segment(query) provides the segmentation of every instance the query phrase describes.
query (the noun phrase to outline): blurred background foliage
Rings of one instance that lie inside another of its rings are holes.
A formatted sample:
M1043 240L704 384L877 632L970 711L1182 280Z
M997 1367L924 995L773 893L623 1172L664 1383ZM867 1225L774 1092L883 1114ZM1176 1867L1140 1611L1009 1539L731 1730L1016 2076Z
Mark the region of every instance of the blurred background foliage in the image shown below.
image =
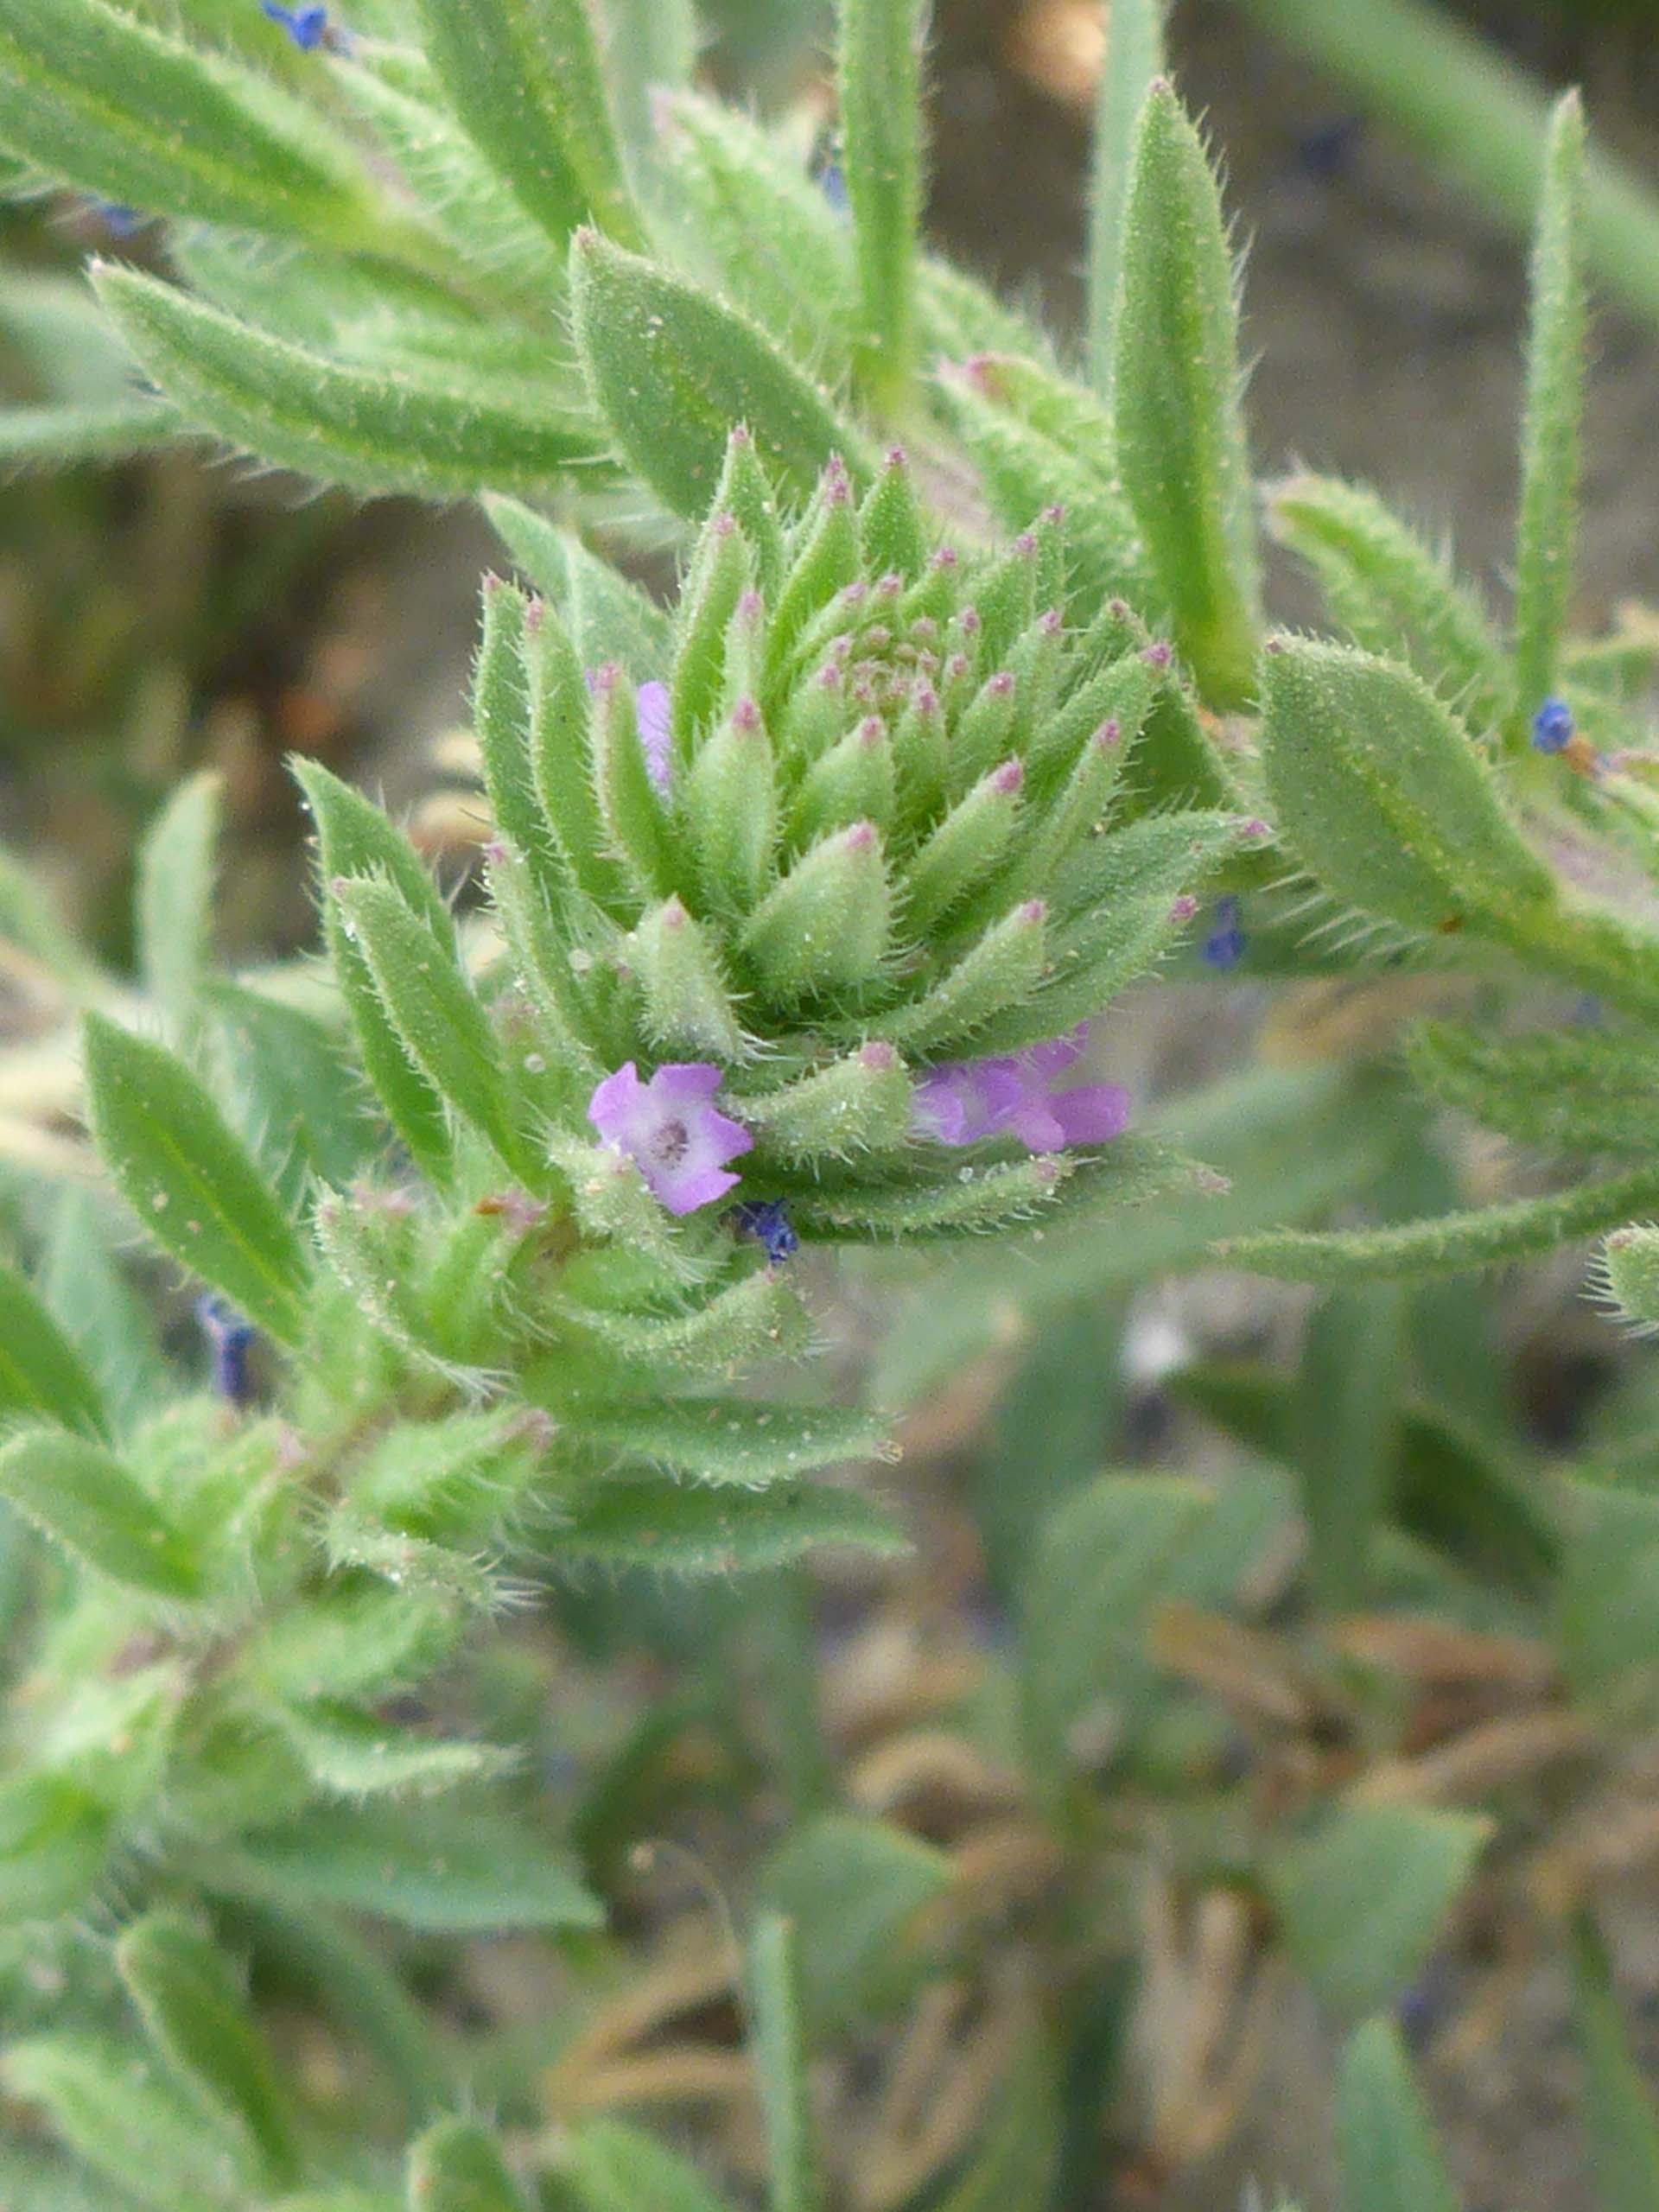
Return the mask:
M807 1991L815 2034L861 2024L825 2095L861 2147L842 2178L861 2212L1022 2201L949 2192L986 2103L1057 1990L1066 2054L1039 2050L1005 2158L1046 2171L1058 2205L1221 2204L1248 2171L1329 2202L1332 2147L1315 2092L1326 2031L1257 1940L1271 1911L1300 1963L1323 1959L1320 1902L1353 1882L1290 1853L1267 1897L1243 1878L1247 1835L1367 1782L1351 1843L1380 1885L1423 1846L1421 1885L1323 2000L1357 2018L1411 1969L1402 2006L1475 2203L1558 2212L1587 2202L1563 2105L1562 1990L1536 1968L1549 1916L1588 1890L1611 1898L1649 2054L1659 1974L1649 1884L1656 1777L1609 1757L1585 1706L1605 1696L1614 1744L1649 1717L1611 1711L1659 1653L1659 1382L1578 1300L1572 1265L1542 1268L1482 1302L1459 1288L1306 1297L1211 1276L1148 1293L1147 1280L1196 1267L1210 1238L1368 1192L1385 1220L1433 1210L1454 1172L1382 1062L1395 1029L1338 985L1224 1012L1177 982L1112 1042L1145 1090L1175 1089L1259 1040L1263 1064L1176 1134L1235 1180L1234 1215L1168 1210L1115 1249L1051 1252L1033 1294L1011 1298L1003 1257L963 1262L947 1301L905 1309L901 1269L871 1266L834 1317L843 1358L877 1350L881 1400L906 1409L912 1566L692 1596L627 1575L567 1597L493 1648L470 1688L476 1713L534 1746L593 1883L613 1904L620 1943L506 1939L453 1951L412 1922L388 1948L414 1985L438 1986L478 2100L523 2131L613 2110L648 2118L751 2179L760 2164L725 1920L734 1888L838 1931ZM454 749L487 535L467 516L342 499L174 453L116 468L14 475L0 497L0 818L105 959L130 963L135 848L165 792L198 766L224 777L223 951L265 959L308 940L298 813L280 761L296 749L387 791L454 880L479 826ZM1378 480L1490 576L1509 528L1522 243L1270 27L1254 0L1184 0L1171 30L1181 82L1224 149L1249 261L1258 449ZM1094 0L939 0L933 231L944 246L1071 327L1077 315L1088 120L1103 45ZM314 1948L251 1885L225 1904L289 2063L321 2107L396 2103L406 2024L364 1961ZM1586 612L1659 593L1653 328L1612 308L1601 314L1586 496ZM1647 0L1446 7L1548 84L1585 81L1599 131L1659 180L1659 26ZM1404 1500L1383 1577L1446 1615L1416 1632L1366 1611L1338 1522L1315 1528L1316 1570L1344 1626L1310 1640L1289 1597L1295 1499L1321 1495L1311 1397L1344 1407L1345 1477ZM779 0L721 0L706 65L716 82L830 137L822 10ZM0 283L0 390L8 400L118 389L122 376L73 302ZM111 238L110 212L56 201L0 211L5 269L68 272ZM1391 1807L1493 1798L1503 1828L1449 1945L1438 1914L1489 1833L1466 1813L1407 1835ZM1624 1510L1562 1532L1536 1504L1546 1470L1624 1477ZM13 1171L2 1194L10 1244L65 1268L77 1234ZM1100 1738L1092 1682L1130 1679L1129 1747ZM22 1036L57 1011L12 974L0 1010ZM820 1853L824 1822L870 1822L862 1887L848 1895L846 1827ZM349 2061L353 2005L381 2058L378 2093ZM46 2008L57 1961L7 1971ZM1106 1810L1086 1781L1122 1756L1126 1777ZM1312 611L1294 577L1274 574L1275 601L1293 619ZM773 1694L791 1674L818 1678L804 1705ZM162 1294L162 1332L200 1357ZM1179 1586L1150 1567L1181 1544ZM1103 1466L1166 1470L1123 1487ZM816 1669L773 1664L808 1643Z

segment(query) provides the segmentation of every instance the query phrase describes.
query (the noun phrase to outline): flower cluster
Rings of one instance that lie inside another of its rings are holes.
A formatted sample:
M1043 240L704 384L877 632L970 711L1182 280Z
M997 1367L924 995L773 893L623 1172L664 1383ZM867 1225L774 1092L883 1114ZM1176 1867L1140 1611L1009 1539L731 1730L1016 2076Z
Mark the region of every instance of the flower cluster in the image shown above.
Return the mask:
M524 1060L530 1105L566 1120L573 1105L601 1147L631 1162L660 1206L679 1218L727 1205L732 1228L779 1257L786 1241L884 1223L995 1221L1089 1187L1129 1117L1121 1087L1075 1081L1092 1019L1195 920L1205 880L1261 835L1261 823L1223 812L1167 814L1134 791L1128 766L1153 718L1191 715L1170 652L1116 601L1088 623L1072 620L1064 516L1052 510L1007 543L974 555L938 539L899 450L864 482L832 461L799 518L786 525L752 438L738 429L671 630L640 604L624 626L570 632L554 607L498 582L487 593L476 717L499 831L486 858L524 1017L544 1039ZM987 1159L964 1179L941 1154L982 1145Z

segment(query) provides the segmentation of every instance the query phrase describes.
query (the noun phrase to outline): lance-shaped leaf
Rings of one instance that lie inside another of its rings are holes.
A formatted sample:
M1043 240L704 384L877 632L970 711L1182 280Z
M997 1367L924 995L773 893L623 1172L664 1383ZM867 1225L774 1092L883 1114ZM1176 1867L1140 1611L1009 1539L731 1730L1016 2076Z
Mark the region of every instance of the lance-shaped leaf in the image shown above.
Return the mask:
M1313 474L1297 474L1273 488L1268 512L1274 533L1313 568L1335 619L1363 649L1387 657L1402 658L1452 705L1471 731L1483 735L1498 728L1511 705L1511 683L1502 646L1484 609L1458 578L1445 552L1426 543L1367 488Z
M168 1051L92 1014L86 1019L84 1046L90 1117L98 1147L118 1185L149 1235L279 1342L293 1344L304 1331L303 1301L310 1269L294 1227L247 1151L195 1077Z
M561 243L585 217L625 244L639 245L643 237L630 192L587 0L420 0L429 53L443 90L472 137L531 214Z
M369 493L404 493L442 500L493 490L538 494L557 487L570 467L593 463L601 449L595 429L562 391L482 370L461 374L407 359L385 368L327 358L232 318L152 277L105 265L94 273L98 290L137 359L189 423L279 466Z
M487 1015L458 962L391 884L368 879L346 880L334 887L346 929L362 954L386 1015L411 1060L448 1104L487 1138L513 1172L534 1177L539 1173L532 1152L515 1125L501 1058Z
M1580 94L1571 91L1558 103L1551 124L1531 270L1532 317L1522 454L1522 480L1516 569L1516 671L1519 716L1526 723L1556 688L1562 639L1573 588L1581 467L1580 441L1588 318L1584 231L1585 118Z
M1490 771L1441 702L1408 671L1346 648L1287 638L1275 640L1266 656L1262 745L1269 798L1282 837L1312 874L1339 898L1414 930L1440 931L1471 921L1496 927L1555 904L1554 879L1505 815Z
M258 2153L269 2184L280 2189L298 2179L300 2163L291 2113L247 2002L216 1945L197 1928L172 1914L149 1914L127 1929L117 1947L117 1965L156 2047L183 2084L219 2118L244 2130Z
M1142 111L1123 226L1122 281L1116 335L1115 397L1120 468L1164 590L1174 612L1177 640L1210 703L1221 708L1239 706L1251 696L1259 621L1259 586L1253 488L1242 415L1233 272L1218 193L1198 133L1166 82L1155 84Z
M747 425L760 456L788 492L804 499L833 454L857 460L858 440L823 396L748 321L679 277L584 232L573 243L572 285L575 337L588 390L625 461L674 514L701 520L721 474L730 431L739 422Z
M350 249L395 243L396 220L380 204L366 173L307 105L263 73L197 48L101 0L0 0L0 142L42 171L107 200L135 205L154 213L222 222L242 230L296 236Z
M908 1541L898 1526L868 1501L851 1492L816 1485L783 1485L739 1499L719 1489L664 1481L607 1482L576 1503L569 1521L558 1530L551 1556L579 1564L643 1567L664 1574L720 1576L781 1566L823 1548L848 1548L893 1556L908 1549Z
M812 2137L812 2117L801 1998L799 1963L794 1924L781 1912L762 1912L750 1942L748 1981L753 2013L753 2049L768 2140L771 2212L817 2212L822 2196Z
M188 1032L210 960L213 878L220 807L220 778L208 770L186 779L173 793L148 829L138 851L136 900L138 948L145 985L178 1034Z
M1333 1283L1452 1274L1510 1264L1617 1226L1636 1214L1659 1207L1659 1169L1647 1168L1542 1197L1375 1230L1328 1233L1273 1232L1236 1238L1216 1248L1228 1264L1292 1281Z
M23 1279L11 1268L0 1264L0 1418L19 1414L60 1421L69 1428L101 1434L107 1426L101 1394L79 1354Z
M32 1430L16 1436L0 1452L0 1495L69 1553L119 1583L160 1597L181 1600L195 1595L200 1580L194 1548L185 1533L170 1523L128 1470L99 1445L56 1430Z
M925 0L842 0L840 14L839 85L843 166L852 219L860 300L858 359L861 372L876 396L890 405L903 395L914 353L915 278L924 187L924 130L921 94L921 50L928 10Z
M525 2201L508 2170L500 2144L493 2133L476 2122L456 2118L438 2121L410 2147L407 2174L408 2212L524 2212Z
M323 915L327 943L372 1088L404 1143L426 1172L442 1180L451 1166L451 1141L442 1097L410 1059L379 998L363 953L350 939L329 886L338 878L374 874L391 881L424 918L440 946L453 946L453 923L411 847L378 809L316 762L296 758L292 766L316 825L324 892Z
M1164 15L1166 0L1114 0L1107 19L1107 48L1096 100L1090 201L1088 325L1090 368L1096 390L1109 395L1113 374L1114 334L1122 262L1124 224L1138 122L1151 85L1165 68Z
M1459 2212L1459 2201L1434 2142L1429 2116L1413 2082L1400 2035L1391 2018L1375 2018L1356 2031L1344 2056L1338 2079L1336 2126L1347 2212Z

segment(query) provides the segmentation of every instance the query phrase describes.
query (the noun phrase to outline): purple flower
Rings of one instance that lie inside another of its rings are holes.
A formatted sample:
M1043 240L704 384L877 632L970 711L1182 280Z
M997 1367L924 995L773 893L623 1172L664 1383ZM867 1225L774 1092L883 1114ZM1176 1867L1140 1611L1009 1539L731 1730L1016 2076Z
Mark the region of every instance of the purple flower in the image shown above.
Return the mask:
M261 0L263 12L269 19L286 30L300 50L309 52L320 48L327 38L328 28L327 10L325 5L313 4L291 8L279 3L281 0Z
M706 1063L670 1064L658 1068L648 1083L642 1083L632 1060L598 1084L588 1105L588 1117L605 1141L636 1161L650 1189L670 1212L683 1216L715 1202L737 1185L739 1176L723 1172L727 1162L751 1150L754 1138L742 1125L719 1113L712 1103L725 1078L720 1067Z
M1057 1090L1056 1081L1081 1057L1089 1039L1087 1022L1071 1033L1015 1056L993 1057L941 1066L927 1074L916 1088L912 1123L918 1136L955 1147L1008 1134L1035 1152L1053 1152L1070 1146L1103 1143L1121 1135L1128 1124L1130 1101L1122 1086L1098 1084Z
M1565 750L1575 734L1576 725L1572 709L1565 700L1553 696L1545 700L1534 717L1531 727L1531 740L1535 749L1548 754L1557 754Z
M785 1201L746 1202L734 1208L733 1221L740 1233L752 1237L764 1247L769 1265L779 1267L795 1255L799 1248L799 1236L790 1219Z
M672 781L671 694L666 683L652 679L639 685L636 697L637 721L640 742L651 780L659 794L667 795Z
M124 241L132 238L145 227L149 219L135 208L122 203L99 201L95 207L111 237L118 241Z

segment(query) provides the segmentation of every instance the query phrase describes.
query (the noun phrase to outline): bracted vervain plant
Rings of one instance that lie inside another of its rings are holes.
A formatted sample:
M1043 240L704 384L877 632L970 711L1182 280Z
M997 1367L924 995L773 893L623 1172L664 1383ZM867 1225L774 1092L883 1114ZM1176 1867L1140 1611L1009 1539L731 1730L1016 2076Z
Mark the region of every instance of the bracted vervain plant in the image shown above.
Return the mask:
M1372 493L1305 475L1269 491L1270 526L1317 571L1344 644L1266 634L1230 240L1205 146L1168 82L1154 0L1117 0L1099 107L1088 362L1073 374L1038 328L922 247L924 14L917 0L844 0L838 34L842 207L789 138L698 92L690 10L574 0L361 0L350 10L213 0L0 0L0 134L20 191L66 188L165 223L167 275L100 264L77 327L136 367L130 394L0 416L0 453L67 461L201 439L357 493L480 499L527 584L488 583L471 709L492 825L478 906L456 917L395 823L315 761L296 764L316 835L327 979L257 989L213 979L204 959L212 795L186 785L153 836L140 879L147 1000L135 1021L7 895L83 1001L87 1121L125 1215L204 1292L213 1389L191 1389L136 1316L100 1201L63 1200L35 1282L0 1274L0 1496L46 1539L37 1599L16 1604L0 1841L6 2089L63 2147L15 2156L18 2202L145 2203L165 2212L509 2212L533 2202L709 2212L709 2185L650 2135L606 2120L503 2143L467 2118L467 2078L341 1907L436 1937L519 1928L594 1942L603 1904L541 1829L518 1745L491 1736L490 1624L526 1583L604 1571L757 1580L823 1547L899 1548L896 1520L823 1471L886 1453L887 1423L780 1371L811 1347L804 1251L960 1247L1077 1289L1145 1223L1154 1266L1200 1253L1224 1179L1146 1134L1078 1062L1116 994L1194 937L1211 976L1397 973L1592 991L1612 1020L1559 1035L1435 1027L1410 1049L1428 1093L1525 1144L1635 1163L1547 1197L1403 1228L1241 1238L1236 1260L1340 1281L1501 1262L1659 1209L1649 1134L1659 937L1648 916L1654 817L1637 704L1659 649L1641 625L1588 643L1569 634L1584 324L1581 116L1557 111L1541 226L1513 635ZM1071 1908L1097 1902L1103 1814L1082 1773L1101 1678L1112 1677L1133 1761L1163 1757L1159 1698L1122 1622L1162 1598L1223 1605L1284 1514L1273 1483L1242 1484L1232 1520L1202 1484L1109 1478L1048 1515L1030 1541L1019 1732ZM1344 2018L1372 2014L1416 1971L1490 1831L1465 1813L1351 1800L1263 1847L1249 1872L1293 1957ZM1285 1435L1198 1375L1192 1395L1302 1472L1317 1601L1336 1612L1365 1586L1382 1520L1464 1559L1439 1497L1389 1505L1369 1381L1401 1318L1336 1297L1315 1320L1307 1368L1345 1427ZM834 2008L790 1913L754 1913L741 1980L778 2212L825 2202L806 2055ZM1338 2121L1352 2212L1454 2202L1392 2027L1374 2018L1347 2046ZM394 2109L366 2124L298 2091L218 1937L276 1961L378 2062ZM1031 2045L944 2202L1062 2205L1076 2170L1033 2006ZM920 1842L831 1815L786 1847L793 1903L876 1897L873 1955L945 1881ZM1573 1941L1592 2107L1611 2171L1650 2175L1659 2157L1587 1926ZM1247 1230L1351 1199L1376 1165L1367 1146L1283 1203L1273 1173L1233 1195ZM1620 1228L1607 1267L1624 1306L1659 1323L1655 1231ZM1262 1111L1262 1149L1339 1151L1329 1092ZM671 549L682 569L670 615L594 548ZM1556 1531L1508 1498L1535 1580L1554 1566Z

